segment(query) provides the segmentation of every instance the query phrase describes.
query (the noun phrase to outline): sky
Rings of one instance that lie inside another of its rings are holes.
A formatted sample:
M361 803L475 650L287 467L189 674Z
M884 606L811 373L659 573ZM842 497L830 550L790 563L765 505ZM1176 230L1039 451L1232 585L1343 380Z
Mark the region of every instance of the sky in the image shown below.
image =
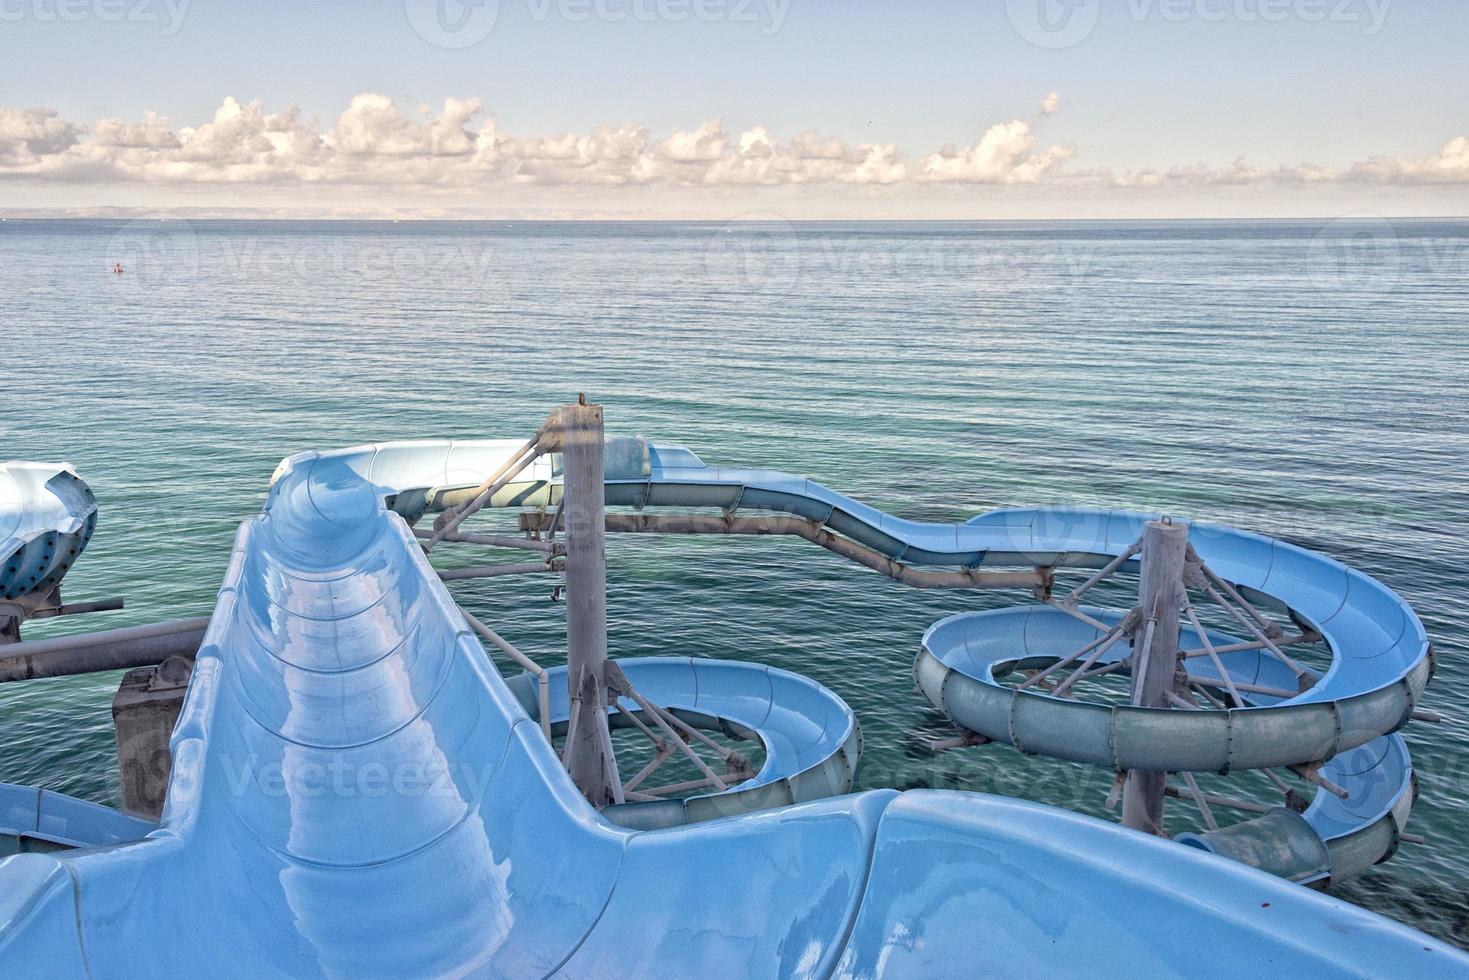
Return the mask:
M1361 212L1389 215L1469 215L1469 5L1453 0L530 0L296 0L0 0L0 214L136 211L145 213L516 218L837 218L1331 217Z

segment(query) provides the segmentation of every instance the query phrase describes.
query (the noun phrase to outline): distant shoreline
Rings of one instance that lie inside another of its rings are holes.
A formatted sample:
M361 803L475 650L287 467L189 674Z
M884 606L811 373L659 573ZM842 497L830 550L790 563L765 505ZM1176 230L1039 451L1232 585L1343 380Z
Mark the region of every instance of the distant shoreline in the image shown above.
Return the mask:
M1342 220L1441 223L1469 221L1469 215L1393 215L1372 213L1261 217L1196 217L940 218L782 218L774 215L754 219L710 217L668 218L626 217L499 217L430 215L364 216L288 215L205 212L195 213L116 209L101 213L73 213L0 209L0 222L129 222L134 221L236 223L380 224L585 225L760 225L783 224L792 226L933 225L1037 226L1042 225L1274 225L1313 224Z

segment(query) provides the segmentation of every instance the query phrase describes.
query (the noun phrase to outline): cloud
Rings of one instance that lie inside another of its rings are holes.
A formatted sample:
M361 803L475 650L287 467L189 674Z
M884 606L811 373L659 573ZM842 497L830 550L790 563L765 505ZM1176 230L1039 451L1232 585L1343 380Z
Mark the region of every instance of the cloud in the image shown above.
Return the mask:
M485 111L480 100L447 99L439 115L425 124L405 116L391 99L380 94L364 93L354 97L346 110L341 114L329 136L331 147L346 156L374 158L421 158L470 156L479 150L480 134L468 128ZM488 141L493 142L494 134L492 125L485 134Z
M75 146L82 132L82 127L60 119L56 110L42 108L16 109L0 107L0 165L7 168L33 165L41 159L63 153Z
M1398 160L1381 157L1373 157L1352 167L1351 174L1355 179L1388 183L1460 184L1469 183L1469 137L1460 136L1446 142L1438 152L1420 160Z
M1075 154L1073 148L1056 145L1037 152L1035 139L1028 124L1019 119L989 127L977 145L959 148L950 145L920 160L914 176L919 180L1001 184L1034 183L1055 172Z
M154 150L175 149L180 146L178 139L169 128L166 120L152 112L148 112L140 123L128 124L118 119L104 119L95 124L92 131L94 143L101 147L120 149L145 149Z
M1153 167L1119 173L1107 168L1071 174L1074 180L1096 182L1120 188L1146 188L1172 186L1215 187L1318 185L1469 185L1469 138L1457 137L1448 141L1435 153L1423 158L1402 159L1376 155L1343 168L1335 168L1312 163L1284 164L1271 168L1255 165L1240 156L1224 167L1213 167L1203 163L1174 166L1163 171Z
M416 104L403 109L389 96L368 92L356 95L335 119L324 123L291 107L271 112L260 102L226 98L206 121L178 128L154 112L132 121L110 117L88 125L64 119L53 108L0 108L0 181L200 187L240 186L376 188L384 192L461 192L523 186L738 188L819 185L842 187L1021 185L1130 188L1295 186L1313 184L1469 184L1469 137L1453 138L1428 157L1401 159L1376 155L1338 169L1309 163L1264 167L1239 158L1222 167L1199 163L1115 171L1107 167L1075 168L1076 146L1041 142L1033 128L1065 107L1058 92L1045 95L1037 118L992 124L971 144L953 144L913 158L893 143L852 141L810 129L783 138L761 125L730 131L719 117L658 135L636 122L611 122L584 132L521 135L503 132L481 100L449 98L436 110Z
M890 143L855 143L810 129L783 140L761 125L731 134L718 117L656 138L646 126L628 122L604 124L585 134L515 135L502 133L480 100L449 98L435 115L424 105L409 113L385 95L369 92L357 95L329 127L305 117L294 107L271 113L259 102L226 98L207 122L175 129L165 118L150 112L137 122L106 118L89 127L61 119L55 111L0 109L0 177L79 182L140 182L171 185L268 183L460 188L504 183L617 185L760 186L813 184L888 185L907 181L1032 182L1054 171L1071 153L1057 146L1034 153L1026 124L1015 121L992 128L974 148L945 150L910 166L904 151Z

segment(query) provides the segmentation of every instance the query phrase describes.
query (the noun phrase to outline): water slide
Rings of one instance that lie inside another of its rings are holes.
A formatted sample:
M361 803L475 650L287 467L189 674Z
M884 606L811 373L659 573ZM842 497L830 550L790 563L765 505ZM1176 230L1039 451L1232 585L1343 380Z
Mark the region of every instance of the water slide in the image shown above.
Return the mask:
M290 458L278 471L263 514L242 526L171 745L174 765L162 824L139 841L54 853L22 853L0 862L0 962L11 975L591 976L664 974L669 976L1248 975L1294 971L1322 976L1469 975L1469 957L1408 928L1226 858L1050 807L980 794L884 790L751 810L747 799L716 820L686 813L658 829L633 829L596 812L577 792L525 701L501 678L399 514L421 513L494 469L515 443L392 444ZM898 521L794 476L703 467L688 451L637 444L608 470L608 503L777 509L805 516L910 563L973 565L1074 550L1011 521L942 526ZM764 785L777 787L847 740L848 722L815 687L786 687L777 673L755 666L677 659L646 669L667 673L659 696L718 696L723 712L743 689L751 729L787 732L777 709L812 713L800 741L815 753L777 751ZM556 460L545 460L498 502L509 505L555 496ZM1358 579L1346 577L1333 619Z
M151 822L123 814L111 808L40 788L0 783L0 856L32 852L49 852L123 843L139 840L157 827Z
M1221 653L1220 665L1245 692L1246 707L1190 712L1095 704L1002 685L992 668L1025 659L1046 664L1102 636L1100 625L1116 625L1117 615L1090 609L1094 626L1054 608L1035 605L952 617L929 629L914 669L920 690L961 728L1033 753L1112 767L1212 772L1319 763L1321 776L1346 794L1318 793L1303 814L1283 806L1222 830L1180 836L1189 845L1226 854L1302 883L1336 883L1390 857L1398 846L1416 793L1411 761L1398 729L1408 721L1432 674L1432 651L1421 622L1407 603L1380 583L1327 557L1277 540L1226 527L1194 524L1189 541L1212 570L1255 603L1273 606L1319 634L1333 655L1330 668L1291 698L1247 689L1295 690L1301 679L1262 649ZM771 511L807 519L904 565L917 566L1098 568L1124 555L1152 515L1079 509L1001 510L957 524L898 519L804 478L776 471L710 467L684 447L615 439L606 492L608 505ZM430 482L394 497L394 506L411 519L454 500L471 443L443 453L443 470L417 474L409 483ZM553 460L500 492L495 506L548 506L559 499ZM390 445L358 451L356 465L391 472L415 449ZM1215 648L1246 645L1240 637L1209 631ZM1180 647L1199 647L1198 632L1183 628ZM1201 660L1194 670L1198 675L1221 677L1213 663ZM1101 667L1128 653L1124 644L1097 661ZM512 452L512 443L497 443L491 455Z
M1217 711L1164 711L1078 702L1014 688L996 680L996 668L1026 657L1043 662L1098 638L1103 631L1049 607L1028 607L950 617L927 631L916 669L924 694L963 728L1031 752L1112 767L1221 772L1326 761L1320 774L1348 794L1319 793L1300 816L1284 808L1226 830L1182 837L1187 843L1239 857L1300 882L1339 881L1391 855L1399 840L1415 795L1410 759L1398 729L1409 719L1432 673L1431 648L1421 622L1411 608L1384 585L1327 557L1283 542L1229 528L1194 524L1189 536L1203 561L1244 594L1287 610L1292 621L1314 629L1331 649L1331 667L1295 696L1253 692L1248 688L1295 689L1299 681L1285 664L1260 649L1221 653L1218 660L1236 684L1244 684L1246 706ZM1137 538L1147 514L1014 510L982 515L966 526L994 536L998 549L1115 559ZM1180 647L1199 648L1203 642L1195 628L1183 627ZM1210 632L1215 649L1242 644L1239 637ZM1190 669L1203 676L1221 677L1216 666L1203 659ZM1116 613L1090 610L1100 626L1115 625ZM1099 658L1102 665L1123 657L1122 649Z

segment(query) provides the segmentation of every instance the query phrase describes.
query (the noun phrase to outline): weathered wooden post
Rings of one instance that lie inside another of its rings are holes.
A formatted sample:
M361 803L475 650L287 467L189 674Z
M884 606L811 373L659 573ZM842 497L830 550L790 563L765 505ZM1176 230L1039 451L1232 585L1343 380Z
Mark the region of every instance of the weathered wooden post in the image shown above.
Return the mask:
M1139 593L1143 625L1133 642L1132 705L1143 707L1167 707L1167 692L1173 691L1178 665L1178 642L1180 623L1180 594L1189 534L1187 525L1173 523L1166 519L1147 522L1143 533ZM1163 835L1163 811L1167 772L1132 770L1127 775L1123 792L1123 825L1157 835Z
M563 406L553 413L552 424L559 424L561 436L566 554L568 678L572 722L566 735L569 744L568 769L575 784L596 807L614 802L615 761L610 756L605 672L607 660L606 613L604 431L602 406L585 404L584 398L579 404Z

